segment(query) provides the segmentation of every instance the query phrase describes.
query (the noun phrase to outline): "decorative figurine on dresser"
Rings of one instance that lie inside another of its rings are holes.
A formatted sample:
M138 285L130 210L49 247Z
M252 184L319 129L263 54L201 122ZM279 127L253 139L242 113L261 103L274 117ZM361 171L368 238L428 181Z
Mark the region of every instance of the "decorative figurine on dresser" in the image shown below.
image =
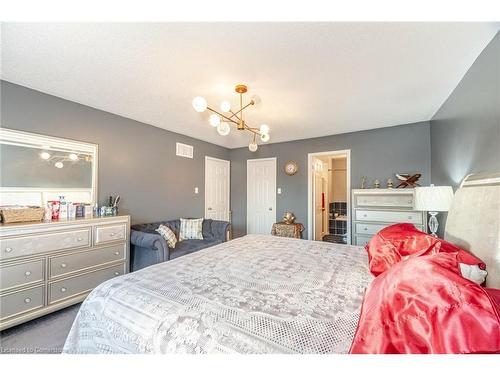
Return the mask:
M290 212L285 212L282 222L274 223L272 229L271 234L276 236L297 238L300 239L303 231L305 227L300 223L295 223L295 216Z
M410 188L400 189L377 189L352 189L352 218L353 245L365 246L368 243L372 236L385 227L397 223L409 223L413 224L422 231L426 231L426 212L418 211L415 207L415 189Z
M3 221L0 225L0 331L46 314L83 301L93 288L109 279L129 272L129 254L130 216L96 217L97 145L28 133L1 128L0 135L2 182L0 193L0 202ZM21 177L13 172L20 165L29 170ZM18 155L18 147L24 147L21 159ZM32 209L34 204L43 210ZM52 174L52 168L56 168L58 172ZM68 189L68 181L73 182ZM12 210L5 207L17 207Z

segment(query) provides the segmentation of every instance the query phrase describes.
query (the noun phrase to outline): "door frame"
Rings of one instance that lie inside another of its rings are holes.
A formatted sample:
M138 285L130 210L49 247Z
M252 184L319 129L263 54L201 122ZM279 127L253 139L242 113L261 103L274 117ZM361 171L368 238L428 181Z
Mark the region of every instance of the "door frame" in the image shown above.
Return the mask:
M273 209L276 221L276 214L277 192L277 157L272 157L268 158L247 159L246 167L247 171L246 192L246 228L246 232L248 235L249 219L249 203L248 194L249 190L248 188L249 180L248 176L249 172L249 163L260 161L274 161L275 169L274 168L275 184L275 189L273 197L274 197L273 202Z
M351 244L351 164L350 149L343 150L337 150L312 153L308 153L308 189L307 187L308 195L308 240L314 240L314 233L315 221L313 212L314 208L313 174L313 157L336 155L346 155L346 175L347 205L347 218L348 222L347 229L347 244Z
M207 209L207 176L208 178L207 169L207 161L210 160L218 161L222 162L227 163L228 167L228 190L227 188L228 196L228 218L230 223L231 221L231 190L230 192L231 184L231 175L230 160L221 159L213 157L207 156L205 156L204 175L205 173L204 182L204 216L206 219L208 210Z

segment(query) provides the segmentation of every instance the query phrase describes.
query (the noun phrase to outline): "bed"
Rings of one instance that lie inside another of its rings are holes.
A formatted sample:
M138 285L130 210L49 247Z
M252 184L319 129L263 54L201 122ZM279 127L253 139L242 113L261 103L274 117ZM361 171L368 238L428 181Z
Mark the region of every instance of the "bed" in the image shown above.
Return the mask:
M164 263L158 264L111 280L102 284L91 293L83 304L73 325L63 351L67 353L313 353L347 353L355 333L364 291L373 278L368 269L366 252L359 247L263 235L249 235Z
M75 320L63 350L64 353L348 353L355 336L365 291L374 278L369 271L366 252L360 247L261 235L248 235L202 251L110 280L97 287L84 302ZM469 176L458 190L446 225L446 238L459 244L484 259L488 266L488 286L499 288L500 262L499 226L500 174Z

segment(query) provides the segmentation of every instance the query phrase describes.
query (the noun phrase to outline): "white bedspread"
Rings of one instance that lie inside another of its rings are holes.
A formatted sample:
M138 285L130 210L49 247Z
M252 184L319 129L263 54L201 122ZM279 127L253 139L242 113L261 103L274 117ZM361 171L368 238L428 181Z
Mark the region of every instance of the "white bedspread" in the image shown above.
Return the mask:
M249 235L182 257L109 280L95 289L83 303L66 341L63 352L68 353L211 353L218 352L241 353L344 353L348 351L357 326L364 290L373 278L369 272L366 252L359 247L262 235Z

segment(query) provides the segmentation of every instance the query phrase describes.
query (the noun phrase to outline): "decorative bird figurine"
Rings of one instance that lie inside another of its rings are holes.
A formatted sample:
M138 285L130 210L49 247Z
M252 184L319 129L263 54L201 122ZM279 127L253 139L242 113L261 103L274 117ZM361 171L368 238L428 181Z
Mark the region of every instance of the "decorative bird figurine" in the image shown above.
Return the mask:
M415 174L414 175L404 174L395 174L397 178L401 181L396 187L397 188L404 188L408 187L412 188L418 186L420 186L417 182L421 176L420 172Z

